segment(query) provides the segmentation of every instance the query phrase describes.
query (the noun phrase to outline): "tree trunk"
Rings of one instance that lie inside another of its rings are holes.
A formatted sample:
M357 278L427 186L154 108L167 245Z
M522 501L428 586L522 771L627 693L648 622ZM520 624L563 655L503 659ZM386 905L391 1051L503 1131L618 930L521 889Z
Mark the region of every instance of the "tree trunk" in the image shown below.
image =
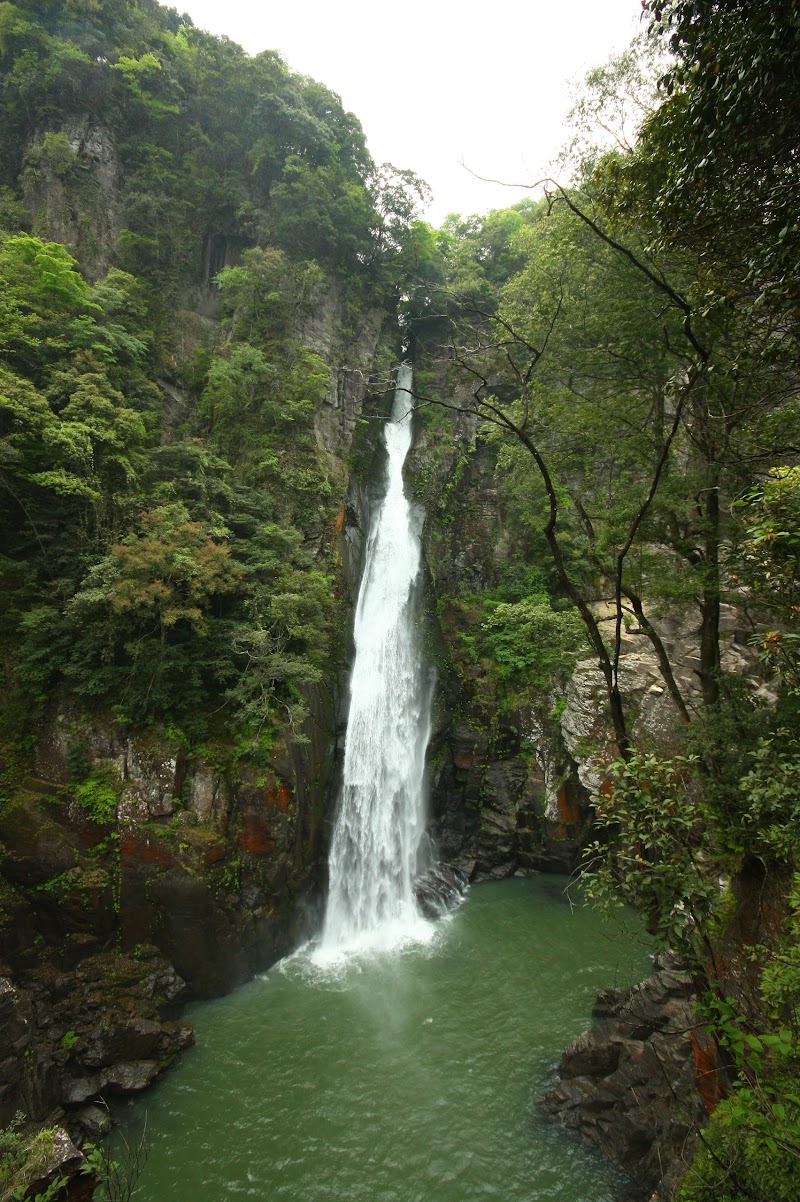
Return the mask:
M719 637L720 611L719 550L720 530L719 487L715 485L704 491L702 503L704 548L704 575L701 599L700 656L700 675L704 705L714 706L719 699L720 646Z

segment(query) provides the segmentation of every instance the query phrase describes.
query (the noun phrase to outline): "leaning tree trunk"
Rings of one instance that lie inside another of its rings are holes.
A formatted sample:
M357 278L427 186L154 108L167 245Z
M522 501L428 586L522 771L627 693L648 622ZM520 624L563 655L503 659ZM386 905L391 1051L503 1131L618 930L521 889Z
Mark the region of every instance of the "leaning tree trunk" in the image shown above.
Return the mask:
M719 678L721 661L719 632L720 624L720 523L719 490L716 484L703 491L702 503L704 551L703 580L701 600L700 657L700 676L703 700L706 706L714 706L719 700Z

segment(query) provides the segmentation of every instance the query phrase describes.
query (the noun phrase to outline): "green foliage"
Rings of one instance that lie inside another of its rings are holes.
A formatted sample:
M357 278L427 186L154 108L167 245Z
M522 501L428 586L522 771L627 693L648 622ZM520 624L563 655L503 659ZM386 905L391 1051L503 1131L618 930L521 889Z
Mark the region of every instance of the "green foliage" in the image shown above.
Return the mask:
M104 1L86 5L0 5L0 164L7 187L0 202L0 481L6 501L0 521L3 649L10 713L29 723L55 689L114 715L120 724L177 723L192 742L223 726L231 739L268 745L286 722L302 737L306 695L335 656L333 565L330 540L344 480L343 468L317 445L313 417L332 385L330 368L301 337L311 311L330 296L356 325L365 306L397 303L400 264L417 255L426 187L410 172L372 164L359 123L323 85L293 74L273 50L249 58L237 45L203 32L169 8ZM98 822L111 813L112 793L91 779L77 781L75 797ZM53 230L69 228L75 251L51 240ZM123 228L113 248L93 227ZM196 303L220 325L185 311ZM26 209L32 216L33 232L22 229Z
M599 118L618 143L610 153L581 138L571 149L584 174L571 192L553 187L544 203L496 216L497 243L487 220L451 217L432 239L418 231L419 274L406 303L410 343L424 367L422 398L460 411L449 432L430 419L424 494L445 502L447 529L465 535L472 446L489 440L505 533L519 558L544 565L549 595L558 596L549 562L564 592L579 605L603 669L621 755L596 800L598 837L586 854L590 894L605 905L627 900L643 909L664 945L679 949L719 1000L729 968L733 887L722 896L721 881L758 862L774 890L795 870L800 827L798 563L798 415L797 340L800 189L794 165L800 110L792 83L800 26L797 5L696 0L650 0L654 36L673 57L664 67L660 95L633 54L594 74L579 119ZM736 1089L716 1113L687 1198L797 1199L796 990L796 920L774 946L753 949L748 981L761 977L763 1005L749 998L748 1021L717 1007L710 1019L740 1077ZM544 588L502 597L471 591L440 601L442 625L464 693L490 724L502 692L519 702L526 681L541 683L532 640L547 609L531 602ZM631 614L654 647L677 718L658 751L638 750L630 733L636 709L616 686L624 680L612 622L593 625L593 614L613 597L620 626ZM719 619L726 603L764 627L756 637L770 679L765 690L725 676ZM695 612L699 630L702 706L680 671L670 640L658 641L662 618ZM627 97L649 108L638 142L624 132Z
M749 583L759 588L761 599L787 614L796 613L800 604L798 577L800 573L800 467L772 467L766 480L750 491L743 504L748 527L740 548L741 557L749 569Z
M702 851L703 813L689 787L696 768L693 760L682 757L668 760L640 753L610 766L608 784L595 801L595 827L603 834L585 850L582 879L588 899L604 907L629 903L646 913L651 928L665 946L681 950L693 964L701 955L697 940L702 938L719 887Z
M556 607L545 591L526 593L529 586L543 588L542 576L536 569L526 570L512 563L495 591L478 595L463 593L455 598L440 598L438 605L441 624L454 669L461 679L463 692L486 717L511 714L521 706L534 705L567 678L583 645L583 628L574 610Z
M290 334L292 320L309 310L315 295L324 284L325 278L317 264L311 261L291 262L283 251L270 247L244 250L239 265L222 270L215 279L223 301L223 312L238 338L253 341L260 339L265 341Z
M102 1202L130 1202L142 1171L149 1155L149 1137L146 1120L142 1131L136 1142L129 1142L122 1132L117 1133L113 1157L106 1147L87 1142L82 1149L85 1159L80 1173L96 1180L96 1187L93 1197Z
M304 647L314 645L315 664L325 655L309 621L295 623L289 659L284 633L272 634L268 613L280 627L281 576L312 567L292 520L314 521L331 490L311 436L313 407L329 386L329 373L319 359L285 336L307 289L320 280L315 268L289 268L282 254L247 256L225 292L240 319L234 339L208 365L205 394L213 425L209 436L255 480L273 479L283 485L282 521L265 527L271 536L256 535L255 515L274 508L265 494L237 500L231 466L195 441L153 448L148 431L155 416L145 374L152 342L147 311L136 279L115 269L90 290L62 247L24 235L0 243L0 269L5 261L6 349L9 368L0 368L0 470L14 503L4 537L7 598L18 639L13 658L14 679L30 697L42 698L60 675L86 701L113 705L120 721L148 722L156 715L191 716L197 728L206 699L230 688L234 705L241 699L249 725L254 710L235 680L251 657L253 641L273 640L284 659L270 668L271 678L291 692L287 705L300 704L295 690L318 678L319 669L304 658ZM113 808L112 793L84 781L79 799L100 822ZM255 282L274 268L281 304L263 307ZM324 610L331 605L312 577L289 587ZM290 555L269 553L260 570L255 561L270 539ZM256 342L237 340L246 331Z
M740 678L723 674L720 679L720 689L718 703L698 714L685 733L684 745L687 752L697 758L697 785L709 814L714 816L715 834L719 839L718 854L723 854L723 849L733 854L734 862L750 845L754 834L753 819L742 793L740 782L750 769L760 739L769 727L772 715L748 683Z
M747 805L747 826L745 835L747 844L766 858L792 865L796 863L796 851L800 834L800 737L797 726L793 728L779 726L767 737L762 737L751 757L751 768L739 783Z
M19 1160L24 1144L20 1129L26 1120L23 1113L18 1111L10 1125L5 1128L0 1128L0 1174L0 1187L7 1186L13 1164Z
M98 825L107 825L115 819L119 787L119 782L112 769L106 773L96 772L87 779L72 785L72 793L78 803L90 819Z
M768 610L775 624L763 630L758 637L763 658L767 664L779 673L788 687L796 693L800 688L800 534L800 468L783 466L772 468L767 478L750 491L740 506L747 527L737 547L738 563L737 580L745 584L759 605Z
M8 1128L0 1129L0 1191L3 1197L17 1199L28 1198L28 1186L47 1171L51 1163L56 1127L32 1128L26 1126L25 1115L18 1111ZM34 1198L32 1202L49 1202L62 1195L68 1179L62 1176L56 1176L45 1189Z
M798 224L798 183L796 171L789 167L800 129L800 112L790 90L800 45L800 18L794 0L718 3L712 0L652 0L648 5L658 32L667 43L674 59L661 83L666 99L645 125L638 182L665 235L714 260L717 295L734 288L737 303L757 301L797 317L800 228ZM752 222L752 213L762 213L764 221Z
M761 988L767 1012L772 1021L790 1030L795 1048L800 1047L800 876L795 872L788 894L788 916L774 953L767 956L761 979Z
M30 1193L27 1187L23 1185L16 1187L11 1197L19 1202L51 1202L60 1197L64 1197L68 1184L68 1178L64 1176L56 1176L47 1186L44 1191L38 1192L30 1200Z
M679 1195L681 1202L707 1202L721 1195L735 1202L748 1202L765 1197L781 1202L796 1202L800 1185L800 1097L796 1086L800 1057L800 974L797 955L800 906L796 875L789 897L789 918L776 945L755 951L763 965L761 976L764 1027L755 1027L738 1013L736 1002L730 997L708 997L703 1011L709 1029L726 1050L738 1073L729 1096L716 1109L707 1130L702 1133L697 1155Z
M515 602L485 601L484 608L485 617L481 624L485 649L495 663L499 682L510 690L511 696L522 693L529 695L546 692L554 680L567 676L574 665L578 651L583 643L583 626L573 610L557 611L546 595L533 595Z
M800 1096L796 1085L799 1060L796 1041L786 1028L754 1034L738 1014L732 998L711 1000L706 1009L710 1029L733 1056L740 1073L729 1096L717 1106L706 1129L700 1133L698 1152L678 1192L678 1202L753 1202L767 1197L772 1202L796 1202L800 1197Z

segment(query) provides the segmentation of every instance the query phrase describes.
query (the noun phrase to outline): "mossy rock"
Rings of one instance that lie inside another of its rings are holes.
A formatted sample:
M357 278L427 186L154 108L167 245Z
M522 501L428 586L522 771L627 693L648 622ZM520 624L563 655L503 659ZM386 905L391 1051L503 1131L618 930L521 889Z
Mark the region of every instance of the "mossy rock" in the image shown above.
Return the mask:
M51 807L34 793L22 792L0 811L0 870L12 883L30 887L38 886L76 866L80 854L74 833L56 819Z

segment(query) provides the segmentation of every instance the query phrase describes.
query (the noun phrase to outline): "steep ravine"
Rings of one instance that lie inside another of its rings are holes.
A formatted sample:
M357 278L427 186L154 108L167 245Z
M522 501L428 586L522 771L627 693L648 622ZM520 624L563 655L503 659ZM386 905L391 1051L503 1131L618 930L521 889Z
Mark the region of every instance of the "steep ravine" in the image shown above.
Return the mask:
M88 720L66 701L53 701L32 754L30 775L0 817L0 885L6 922L0 927L0 1015L12 1053L0 1065L0 1121L8 1122L18 1108L40 1121L63 1120L93 1134L105 1121L96 1101L144 1088L192 1042L191 1028L179 1017L185 1001L224 993L284 955L316 921L312 900L321 884L338 768L347 647L338 676L310 692L304 743L279 742L267 767L232 757L225 746L193 755L166 733L122 736L109 721ZM470 879L503 878L534 870L572 871L587 832L590 793L598 777L584 749L606 743L599 678L591 660L581 661L563 688L560 706L550 694L499 715L488 703L479 668L465 675L453 653L463 632L457 596L497 586L508 551L508 522L495 480L494 450L460 417L445 455L419 429L409 476L426 472L448 504L430 505L425 527L430 649L438 665L437 715L429 755L432 830L442 858L456 864ZM657 1009L631 1033L627 997L606 999L602 1032L564 1058L562 1103L551 1105L640 1182L639 1197L656 1183L651 1165L667 1160L686 1131L661 1096L652 1102L660 1117L641 1128L626 1109L632 1077L619 1067L626 1060L639 1066L650 1089L658 1075L645 1065L654 1032L663 1043L678 1007L691 1005L679 973L674 986L659 978L637 997L663 993L669 1016ZM336 529L318 536L338 539L343 627L356 585L378 459L373 454L380 422L361 424L356 452L361 471L349 479L343 459L352 446L380 329L379 315L366 315L355 345L339 341L340 303L333 288L309 320L303 336L334 366L332 388L315 417L318 444L338 465L344 493ZM626 638L623 672L644 732L671 721L655 662L633 632ZM81 806L66 788L85 765L104 772L116 799L113 816L100 801ZM676 1074L694 1091L693 1047L684 1040L670 1046ZM609 1119L589 1126L579 1118L583 1102ZM742 638L730 615L729 654L735 656ZM378 413L386 402L377 397L369 410ZM686 631L675 629L672 637L690 642Z
M308 914L328 834L325 824L335 758L340 695L349 653L345 636L326 680L304 688L307 716L297 739L289 728L275 739L267 762L248 759L224 724L199 747L164 726L121 730L102 709L90 714L62 689L48 700L26 756L13 749L20 764L10 797L0 810L0 992L6 1055L0 1056L0 1124L7 1124L19 1110L38 1122L79 1117L91 1131L99 1119L85 1106L98 1098L145 1087L193 1040L190 1027L176 1018L186 1000L225 993L290 950L315 918ZM327 365L331 385L312 415L317 452L341 501L338 516L304 531L308 546L318 554L337 553L337 628L346 631L358 578L367 493L350 475L347 460L376 359L392 357L393 329L384 335L385 310L345 299L341 280L329 274L297 317L292 336ZM70 159L70 171L60 172L34 142L28 147L21 193L29 222L41 237L69 244L89 281L102 278L115 262L127 176L111 130L99 122L84 118L65 121L54 136ZM181 372L195 350L214 336L220 312L213 276L239 260L243 239L211 232L197 251L202 270L180 298L181 360L161 364L160 438L165 447L193 420L197 402Z

